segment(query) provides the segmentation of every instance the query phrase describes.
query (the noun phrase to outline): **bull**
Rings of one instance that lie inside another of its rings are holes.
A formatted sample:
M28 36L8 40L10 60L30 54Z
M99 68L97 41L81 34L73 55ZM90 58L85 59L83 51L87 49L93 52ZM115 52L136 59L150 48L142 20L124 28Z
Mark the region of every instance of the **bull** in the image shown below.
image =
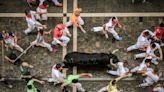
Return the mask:
M72 52L70 53L69 53L65 56L64 61L65 68L66 67L71 67L75 66L80 67L103 67L101 68L105 67L110 66L111 62L115 63L119 62L119 60L116 55L112 54L115 52L109 53L111 52L107 53L90 53L76 52Z

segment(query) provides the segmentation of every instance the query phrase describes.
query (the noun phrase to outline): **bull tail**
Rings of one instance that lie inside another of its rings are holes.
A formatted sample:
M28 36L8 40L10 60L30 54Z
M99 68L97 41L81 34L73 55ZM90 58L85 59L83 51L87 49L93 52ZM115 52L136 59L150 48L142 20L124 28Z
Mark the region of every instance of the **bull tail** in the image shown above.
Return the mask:
M118 49L116 49L112 51L112 54L114 54L118 51L120 50Z

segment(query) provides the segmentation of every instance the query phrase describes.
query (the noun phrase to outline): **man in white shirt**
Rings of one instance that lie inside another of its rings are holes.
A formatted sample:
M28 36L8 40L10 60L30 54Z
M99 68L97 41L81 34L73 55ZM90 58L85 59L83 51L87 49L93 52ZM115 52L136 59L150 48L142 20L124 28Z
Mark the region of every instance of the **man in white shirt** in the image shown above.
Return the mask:
M152 59L151 62L155 64L158 64L157 60L162 60L163 59L163 55L162 50L159 44L157 43L151 43L147 48L146 53L144 52L145 53L135 54L134 57L137 58L145 58L143 57L147 58ZM157 50L157 48L160 54L160 56L159 57L154 54L156 53L153 53Z
M0 33L0 39L3 39L6 45L10 45L9 44L11 45L17 50L21 52L25 51L23 50L24 49L20 47L17 43L17 37L14 33L5 31L3 31L1 35Z
M137 41L137 43L127 48L127 50L128 52L133 50L138 49L145 50L146 47L150 44L150 40L149 39L151 36L151 31L147 30L144 30L138 38Z
M104 24L102 28L102 26L98 27L92 27L94 28L90 30L94 32L98 32L102 31L105 35L106 38L108 38L108 36L107 32L111 33L116 40L122 40L122 37L119 36L115 29L116 24L117 25L121 28L122 28L121 24L119 22L117 17L113 17L109 19L108 23Z
M158 73L158 69L156 68L152 71L142 71L142 75L147 77L143 80L143 83L138 85L138 87L146 87L152 85L157 82L158 82L158 81L161 76L161 72L159 75Z
M40 22L36 21L35 17L36 17L37 12L36 11L32 11L27 9L25 11L26 17L26 21L28 25L28 27L24 32L27 36L29 32L30 33L33 29L34 31L35 26L39 32L39 29L47 28L46 25L42 25Z
M42 20L46 21L48 18L47 13L47 9L49 6L47 1L45 1L37 7L36 12L37 10L36 19L38 20Z
M53 49L50 44L46 43L44 40L44 34L45 34L43 30L41 29L40 29L37 35L37 37L35 41L31 42L32 47L33 45L49 48L47 49L51 52L56 52L56 49L55 48Z
M110 75L121 76L127 74L129 71L128 67L127 69L128 63L127 61L123 62L119 62L116 64L111 63L112 66L118 69L116 71L112 70L107 71L107 73L112 74Z
M70 38L68 38L72 36L71 35L67 27L63 24L60 23L56 25L55 28L52 29L47 33L51 34L49 33L53 32L53 39L52 43L53 45L60 44L62 46L67 46L68 42L69 44Z
M54 82L54 86L55 85L59 83L63 83L64 82L64 78L65 78L64 74L60 72L62 69L63 69L61 64L55 64L52 68L51 74L51 78L48 79L48 82Z
M150 68L149 68L151 60L152 59L144 59L140 65L130 70L132 71L129 72L133 73L137 72L135 73L141 73L143 70L148 71L152 69Z

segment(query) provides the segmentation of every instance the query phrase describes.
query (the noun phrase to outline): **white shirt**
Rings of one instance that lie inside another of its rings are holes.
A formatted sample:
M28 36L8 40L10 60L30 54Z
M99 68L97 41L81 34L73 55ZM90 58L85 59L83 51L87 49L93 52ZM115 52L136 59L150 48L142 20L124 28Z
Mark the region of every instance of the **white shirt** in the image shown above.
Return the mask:
M153 89L153 91L158 92L164 92L164 88L161 87L157 87Z
M128 68L123 66L124 63L122 62L118 62L117 66L118 64L118 68L117 71L119 75L122 75L128 72L130 70Z
M145 65L145 60L143 60L139 67L138 71L140 71L144 69L147 69L148 68L146 64Z
M154 55L154 51L158 49L160 49L160 45L157 43L155 43L156 47L153 49L151 49L151 46L147 46L149 47L147 48L146 53L150 55L150 56Z
M14 37L9 36L9 37L4 39L5 43L14 43Z
M30 11L31 15L31 18L26 17L26 21L27 21L29 27L34 26L35 23L36 25L35 15L36 17L36 12L34 11Z
M116 25L112 26L112 18L109 19L109 20L105 25L107 29L112 28L116 27L114 26ZM116 20L118 21L117 17ZM116 22L116 24L117 24L117 23Z
M44 13L42 12L47 12L47 9L42 9L39 7L38 6L36 10L38 11L36 12L41 12Z
M146 82L151 83L157 82L159 80L159 76L154 74L153 75L153 71L147 71L146 75L148 76L145 78L145 80Z
M45 41L44 40L43 35L40 35L38 34L36 39L37 43L41 43Z
M58 70L55 69L56 65L55 64L52 68L52 72L51 75L53 79L56 79L56 77L62 77L63 78L64 77L62 73Z
M149 45L150 43L150 42L147 38L142 36L143 35L140 35L137 40L137 43L136 44L141 48L142 48Z
M150 40L147 38L143 36L143 33L147 31L149 32L152 37L154 35L153 32L152 32L149 30L144 30L138 38L137 41L136 45L137 43L138 47L139 45L141 49L142 48L146 46L150 45L151 40Z

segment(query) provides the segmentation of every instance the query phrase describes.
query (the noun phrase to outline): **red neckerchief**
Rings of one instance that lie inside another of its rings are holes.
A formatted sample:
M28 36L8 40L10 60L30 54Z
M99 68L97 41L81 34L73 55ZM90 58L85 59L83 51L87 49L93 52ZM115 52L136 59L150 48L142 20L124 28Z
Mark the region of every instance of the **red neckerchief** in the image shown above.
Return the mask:
M59 70L55 67L53 67L54 70Z
M146 37L145 34L145 32L141 34L143 35L141 36Z
M115 21L112 21L112 25L113 27L117 24L116 23Z
M32 16L30 15L25 16L29 19L32 19Z
M39 8L41 9L45 9L47 8L43 5L39 5Z

